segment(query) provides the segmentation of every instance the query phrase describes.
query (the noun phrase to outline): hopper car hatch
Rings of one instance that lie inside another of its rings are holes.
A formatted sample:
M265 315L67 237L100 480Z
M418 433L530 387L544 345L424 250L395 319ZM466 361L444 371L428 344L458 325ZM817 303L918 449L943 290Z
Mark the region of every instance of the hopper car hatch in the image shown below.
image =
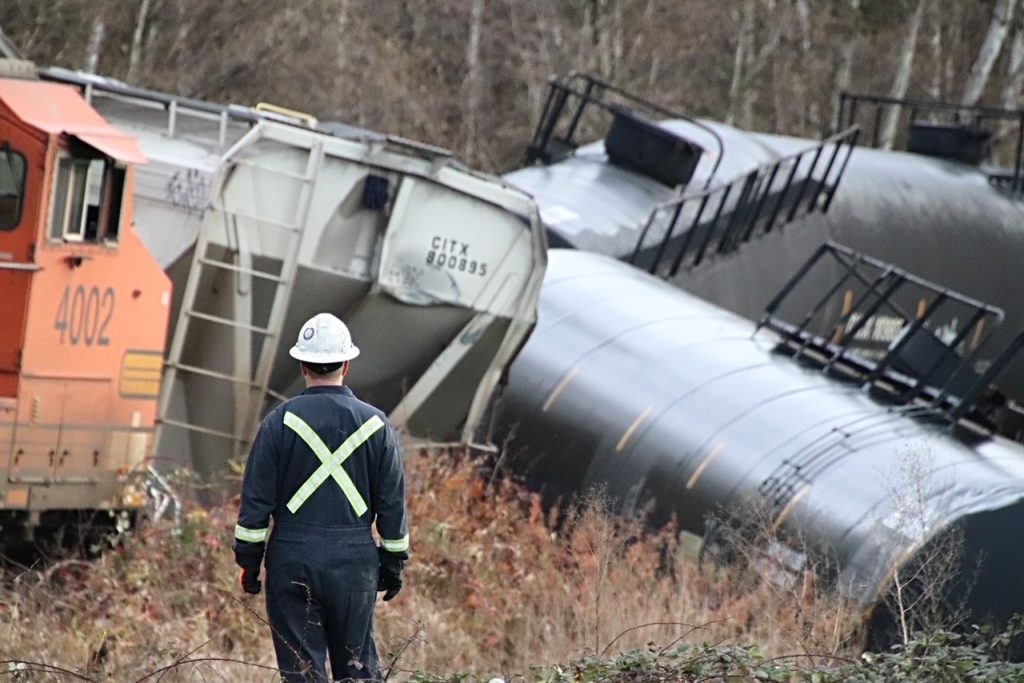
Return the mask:
M0 456L4 472L0 480L0 525L28 527L57 525L66 517L98 510L133 511L145 502L130 474L137 472L150 446L156 413L170 305L171 283L134 233L132 200L135 165L147 161L134 139L108 124L72 87L26 80L0 79L0 298L4 303L4 321L0 329Z

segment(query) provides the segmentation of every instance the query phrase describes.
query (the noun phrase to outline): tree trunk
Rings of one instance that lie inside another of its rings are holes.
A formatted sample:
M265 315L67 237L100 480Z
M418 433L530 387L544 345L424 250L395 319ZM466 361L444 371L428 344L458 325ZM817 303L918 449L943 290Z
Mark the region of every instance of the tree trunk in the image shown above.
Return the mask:
M997 0L995 4L987 33L972 67L961 100L964 105L972 106L978 103L987 85L991 71L998 57L1012 21L1018 0Z
M485 0L472 0L469 33L466 51L467 77L466 82L466 123L464 148L467 162L472 163L476 162L478 127L480 114L481 94L480 41L481 29Z
M852 72L859 32L856 28L857 24L856 17L860 10L860 0L849 0L849 11L851 19L843 32L844 36L839 45L836 70L834 80L835 95L850 90L852 79ZM835 126L837 130L842 123L839 119L838 98L834 114Z
M925 11L931 0L919 0L917 6L908 21L907 31L901 47L897 70L889 95L894 98L904 98L907 91L912 73L919 33ZM880 146L884 149L891 149L894 142L899 118L900 109L896 107L889 107L886 111L882 124L879 139Z
M752 0L741 0L739 11L739 28L733 62L733 70L729 93L729 107L726 117L726 124L735 125L744 108L746 96L745 90L747 62L753 50L754 32L754 8Z
M1007 109L1019 109L1021 96L1024 91L1024 17L1018 16L1014 24L1009 58L1007 64L1005 78L1001 94L1001 106ZM1014 166L1016 163L1018 136L1024 134L1019 121L1005 121L1000 124L997 138L993 145L995 160L1005 165Z
M929 41L932 74L930 82L927 88L928 96L934 100L943 100L943 60L944 50L942 30L942 20L943 14L941 2L933 5L931 15L931 31Z
M141 0L138 14L133 36L126 79L127 83L135 83L138 77L142 59L142 51L143 41L151 0Z
M1020 17L1015 23L1006 73L1001 95L1001 106L1008 109L1019 109L1021 93L1024 89L1024 17Z
M86 56L85 71L89 73L96 73L106 30L106 25L101 17L97 17L93 23L89 41L88 43Z

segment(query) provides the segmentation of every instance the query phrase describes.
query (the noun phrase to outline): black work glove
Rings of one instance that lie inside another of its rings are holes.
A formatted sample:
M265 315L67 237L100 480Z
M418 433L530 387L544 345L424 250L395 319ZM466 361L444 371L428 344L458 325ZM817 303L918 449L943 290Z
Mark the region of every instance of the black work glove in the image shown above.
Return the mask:
M239 579L241 588L245 593L252 594L259 594L263 585L259 579L259 567L255 568L242 568Z
M377 588L378 592L384 591L383 601L386 602L394 598L400 591L402 587L402 582L401 573L405 562L382 548L378 548L378 552L380 564L378 586Z
M242 590L250 594L260 594L262 584L259 579L260 570L265 544L236 541L234 547L236 564L242 569L239 579Z

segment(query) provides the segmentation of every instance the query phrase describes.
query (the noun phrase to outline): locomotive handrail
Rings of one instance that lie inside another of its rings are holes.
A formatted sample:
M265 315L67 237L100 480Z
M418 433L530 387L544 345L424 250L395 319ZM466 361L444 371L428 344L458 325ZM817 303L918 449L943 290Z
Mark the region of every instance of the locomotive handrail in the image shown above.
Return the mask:
M573 71L563 78L555 76L549 79L549 88L543 111L526 152L524 164L529 165L539 160L546 163L552 160L551 145L554 141L560 148L568 150L577 148L579 144L574 140L586 106L593 105L611 114L615 114L617 106L606 101L605 96L610 93L661 117L684 120L706 132L714 139L717 149L714 165L705 183L705 189L709 186L718 170L724 155L724 143L720 135L711 127L692 117L664 107L609 83L590 74ZM554 134L569 101L570 97L576 98L578 102L565 134L559 137ZM576 81L582 82L582 88L573 87Z
M952 115L952 123L958 125L968 122L974 127L993 132L985 125L993 121L1003 121L1015 124L1016 134L1012 174L1008 177L990 173L989 180L995 186L1017 194L1024 192L1024 110L978 105L967 105L948 101L894 97L842 91L840 95L836 119L836 129L849 126L857 122L858 104L866 104L874 107L869 146L877 148L881 146L880 133L884 108L894 107L898 110L908 110L911 125L915 124L919 115ZM991 150L983 146L973 151L988 156Z
M689 256L688 267L696 266L703 260L713 242L717 239L716 253L729 253L754 237L759 226L761 235L773 231L781 213L785 210L783 225L793 221L799 213L826 212L829 208L859 135L859 126L854 126L820 141L817 145L780 158L737 177L730 182L697 192L687 193L657 206L650 212L628 262L664 277L674 277ZM672 213L657 243L647 244L652 229L666 213ZM682 232L677 233L685 206L696 206L692 219ZM661 268L663 262L672 250L676 252L668 268ZM824 156L828 159L819 178L814 176ZM715 208L713 217L705 221L705 216L709 203ZM738 188L738 194L730 206L729 199ZM673 238L678 238L679 244L670 247ZM845 147L845 153L837 168L837 162ZM790 189L798 185L794 195L790 196ZM781 185L776 184L777 178L784 178ZM824 155L825 150L831 147L831 154ZM801 166L807 167L798 178Z

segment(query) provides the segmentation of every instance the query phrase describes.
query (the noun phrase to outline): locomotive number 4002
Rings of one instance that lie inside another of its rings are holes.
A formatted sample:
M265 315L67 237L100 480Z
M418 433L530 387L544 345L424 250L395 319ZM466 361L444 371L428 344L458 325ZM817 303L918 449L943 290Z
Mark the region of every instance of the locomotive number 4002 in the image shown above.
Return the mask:
M54 328L60 331L60 344L68 343L72 345L83 344L87 346L106 346L110 344L110 339L107 335L114 311L116 296L113 287L108 287L102 290L96 286L88 288L82 284L74 287L69 285L65 288L56 312Z

